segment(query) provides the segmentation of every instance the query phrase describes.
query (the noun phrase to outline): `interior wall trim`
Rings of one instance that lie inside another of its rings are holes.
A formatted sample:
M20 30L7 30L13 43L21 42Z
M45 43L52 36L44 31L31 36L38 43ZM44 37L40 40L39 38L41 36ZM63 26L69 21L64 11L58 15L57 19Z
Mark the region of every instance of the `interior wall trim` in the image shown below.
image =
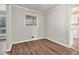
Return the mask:
M16 42L12 42L9 49L6 49L6 52L11 51L11 48L13 44L15 44L19 43L32 41L37 40L44 38L46 37L42 37L40 38L35 38L27 40L24 40Z
M11 5L14 7L22 9L28 10L39 13L43 13L44 12L40 11L28 8L22 7L23 6Z
M71 48L71 47L65 44L59 42L50 38L46 38L49 40L61 45L66 47Z

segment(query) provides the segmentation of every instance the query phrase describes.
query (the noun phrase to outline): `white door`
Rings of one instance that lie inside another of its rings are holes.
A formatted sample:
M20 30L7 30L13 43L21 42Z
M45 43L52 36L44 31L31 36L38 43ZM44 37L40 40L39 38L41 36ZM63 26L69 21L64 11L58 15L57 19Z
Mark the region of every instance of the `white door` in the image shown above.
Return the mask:
M27 37L32 38L37 38L38 33L37 35L38 32L37 27L37 16L27 15L25 15L25 22L24 20L25 24L26 28L27 26L26 32L28 28ZM29 34L29 35L28 36L28 34Z

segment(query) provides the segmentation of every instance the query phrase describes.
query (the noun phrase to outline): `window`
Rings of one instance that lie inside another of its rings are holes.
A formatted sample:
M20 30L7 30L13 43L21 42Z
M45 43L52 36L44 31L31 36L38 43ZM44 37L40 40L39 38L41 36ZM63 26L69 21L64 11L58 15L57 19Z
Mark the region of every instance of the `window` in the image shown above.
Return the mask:
M37 24L37 17L36 16L26 15L25 16L25 26L36 26Z
M0 16L0 34L6 34L6 17L1 15Z

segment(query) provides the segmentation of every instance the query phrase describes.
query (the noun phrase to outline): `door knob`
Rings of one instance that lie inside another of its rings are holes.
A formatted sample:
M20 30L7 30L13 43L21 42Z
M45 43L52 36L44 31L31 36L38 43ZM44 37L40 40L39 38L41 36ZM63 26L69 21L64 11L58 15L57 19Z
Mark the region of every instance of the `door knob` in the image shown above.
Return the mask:
M31 36L31 38L34 38L34 36Z

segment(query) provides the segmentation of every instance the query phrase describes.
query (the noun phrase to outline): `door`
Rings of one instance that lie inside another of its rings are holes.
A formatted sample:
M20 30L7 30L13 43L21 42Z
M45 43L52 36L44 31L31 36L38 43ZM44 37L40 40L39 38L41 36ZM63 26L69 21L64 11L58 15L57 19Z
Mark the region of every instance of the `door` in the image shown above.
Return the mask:
M25 15L25 21L24 19L25 25L24 23L25 27L27 27L26 31L28 29L29 34L28 32L29 35L26 36L30 38L30 39L33 38L37 38L38 33L37 35L38 32L37 27L37 16L31 15Z

